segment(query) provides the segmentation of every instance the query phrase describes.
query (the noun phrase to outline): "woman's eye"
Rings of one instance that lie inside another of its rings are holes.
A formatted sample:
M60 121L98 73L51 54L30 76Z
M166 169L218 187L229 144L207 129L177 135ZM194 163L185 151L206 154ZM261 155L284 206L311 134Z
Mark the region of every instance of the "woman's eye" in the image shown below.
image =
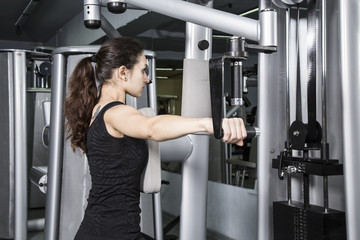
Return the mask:
M149 76L149 69L147 64L146 66L143 70L144 73L148 76Z

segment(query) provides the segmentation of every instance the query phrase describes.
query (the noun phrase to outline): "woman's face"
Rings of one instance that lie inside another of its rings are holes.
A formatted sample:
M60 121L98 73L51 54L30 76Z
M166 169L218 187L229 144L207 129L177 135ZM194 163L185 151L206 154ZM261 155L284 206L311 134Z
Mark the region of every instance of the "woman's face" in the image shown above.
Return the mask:
M137 62L131 70L129 70L128 78L128 83L129 83L127 91L129 94L135 97L140 97L144 88L145 84L149 83L149 79L147 75L147 63L145 55L143 53L139 56L138 63Z

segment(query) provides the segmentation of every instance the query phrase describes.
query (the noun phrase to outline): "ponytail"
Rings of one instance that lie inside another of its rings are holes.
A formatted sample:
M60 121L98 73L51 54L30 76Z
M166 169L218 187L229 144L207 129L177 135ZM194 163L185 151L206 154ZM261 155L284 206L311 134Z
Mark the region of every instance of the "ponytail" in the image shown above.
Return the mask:
M85 153L87 152L86 145L86 135L91 119L93 107L97 104L99 99L96 84L94 70L91 62L96 62L95 70L96 74L96 78L99 84L100 94L102 86L111 80L113 73L113 69L123 66L131 70L137 62L140 55L143 51L143 45L134 39L122 37L120 38L110 39L102 45L98 52L91 57L86 57L79 62L71 76L68 86L68 94L65 103L65 117L68 119L66 125L68 133L67 139L71 139L71 146L74 151L78 146Z
M91 63L92 57L86 57L79 62L76 67L70 78L68 86L68 92L64 107L65 118L67 118L66 127L68 133L67 138L71 140L71 146L74 152L78 146L86 154L86 135L90 122L93 108L98 102L98 95L93 67Z

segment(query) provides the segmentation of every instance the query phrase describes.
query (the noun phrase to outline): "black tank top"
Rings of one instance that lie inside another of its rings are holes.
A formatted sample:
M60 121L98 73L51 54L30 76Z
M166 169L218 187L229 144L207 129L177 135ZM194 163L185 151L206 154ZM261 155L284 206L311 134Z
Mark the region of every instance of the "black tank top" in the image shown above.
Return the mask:
M86 138L87 154L88 161L92 183L88 199L88 203L83 220L75 238L77 240L100 240L114 239L129 240L142 239L142 235L140 232L140 209L139 205L140 193L140 175L146 164L148 157L148 148L145 140L125 136L121 138L117 138L110 135L105 127L104 116L105 112L112 107L124 103L118 102L112 102L104 106L88 130Z

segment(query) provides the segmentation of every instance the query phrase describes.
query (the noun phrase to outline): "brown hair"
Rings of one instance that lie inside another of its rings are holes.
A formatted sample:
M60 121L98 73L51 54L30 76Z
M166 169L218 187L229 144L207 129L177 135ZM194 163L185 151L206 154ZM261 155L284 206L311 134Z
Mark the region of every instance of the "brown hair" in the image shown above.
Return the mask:
M95 75L101 91L102 85L112 78L113 69L123 66L131 70L137 62L140 55L143 51L142 45L134 39L121 37L123 38L112 39L104 43L94 56L83 58L76 66L70 78L68 86L68 92L64 107L64 112L67 119L66 125L68 133L67 138L71 140L71 145L74 152L78 146L86 154L86 134L91 120L92 110L99 100L98 91L96 84ZM96 62L95 69L95 74L91 62Z

